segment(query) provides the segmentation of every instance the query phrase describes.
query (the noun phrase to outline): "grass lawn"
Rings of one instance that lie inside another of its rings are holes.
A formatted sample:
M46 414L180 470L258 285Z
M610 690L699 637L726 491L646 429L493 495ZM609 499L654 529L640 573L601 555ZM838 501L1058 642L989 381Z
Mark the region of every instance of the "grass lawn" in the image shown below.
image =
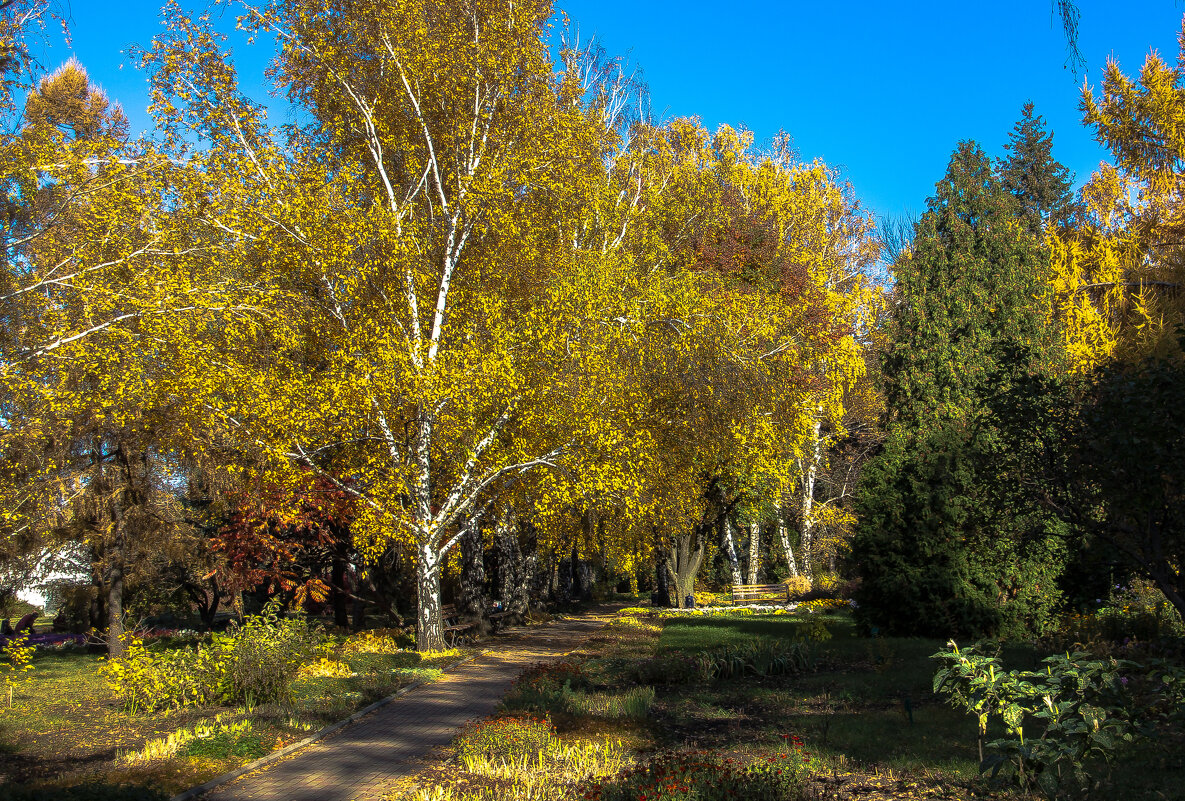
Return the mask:
M902 798L1022 798L1021 793L979 777L975 721L948 706L931 691L935 665L929 657L944 644L936 640L859 637L845 612L820 615L621 618L590 639L566 664L540 669L523 678L505 701L506 714L547 716L556 731L547 759L523 760L511 774L496 749L486 758L459 763L452 750L441 751L434 767L392 789L390 798L400 801L496 801L583 798L601 782L607 787L591 797L605 801L627 798L682 799L678 791L624 791L621 773L662 755L693 750L751 768L786 754L796 736L812 774L785 794L767 797L859 799ZM1177 737L1173 742L1145 743L1122 754L1112 772L1094 765L1102 783L1094 798L1185 799L1185 744ZM829 638L814 642L812 666L799 673L708 681L686 669L701 653L773 642L791 642L813 630L819 638L818 620L824 620ZM1030 670L1044 656L1026 647L1009 647L1003 655L1008 665ZM736 795L766 798L766 785L752 784L748 787ZM576 759L592 742L609 751Z
M171 795L298 740L407 685L439 676L442 668L465 657L473 649L460 649L424 657L414 652L346 654L342 657L354 675L347 677L305 677L297 680L291 705L260 705L251 710L207 707L132 714L126 712L98 672L103 657L83 651L38 651L30 680L16 688L13 707L3 709L0 730L0 798L15 792L14 786L70 787L86 781L143 785ZM168 758L136 759L138 753L159 753L160 741L175 732L215 721L234 734L186 744L177 755Z

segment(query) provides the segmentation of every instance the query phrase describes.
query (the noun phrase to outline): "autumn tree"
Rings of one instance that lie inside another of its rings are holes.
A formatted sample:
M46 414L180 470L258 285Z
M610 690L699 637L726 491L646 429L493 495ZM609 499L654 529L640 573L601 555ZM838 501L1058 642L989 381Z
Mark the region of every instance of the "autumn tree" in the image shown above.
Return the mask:
M164 467L151 441L156 422L150 351L134 345L133 325L154 312L133 295L152 280L136 270L146 268L159 245L150 228L138 225L159 203L160 182L138 162L149 155L126 144L126 123L119 108L91 86L84 70L73 61L41 80L26 102L21 130L4 147L26 171L9 182L9 199L17 208L6 231L6 270L3 281L4 355L3 381L9 426L4 432L6 519L14 530L50 532L87 543L108 610L109 648L120 651L123 583L138 550L167 517L150 511L164 502Z
M221 556L225 574L222 583L228 587L251 590L262 588L270 594L279 594L297 606L330 603L336 626L349 626L347 600L352 593L346 581L355 560L350 527L354 512L354 498L328 479L308 476L293 495L285 486L256 488L250 497L240 497L237 506L213 539L212 550Z
M572 320L595 320L615 287L572 247L583 195L591 192L614 140L581 88L554 71L545 39L550 4L341 2L330 7L286 2L243 7L242 24L257 35L274 35L280 48L273 75L308 122L279 132L266 129L262 109L242 98L209 20L170 11L170 31L146 56L154 74L157 113L178 133L192 123L212 144L194 160L210 179L213 202L204 208L207 224L230 241L219 257L259 263L289 298L261 332L240 332L251 341L220 344L204 358L220 365L213 415L273 458L277 471L300 466L334 478L360 502L354 532L378 549L400 540L415 550L419 585L417 639L423 649L443 643L439 600L441 562L459 540L458 524L483 495L529 470L560 467L590 439L615 436L613 429L586 423L613 386L612 375L602 370L605 325L566 329ZM579 317L564 315L565 304L581 306ZM225 366L227 352L247 357Z
M1048 383L1038 388L1042 407L1066 409L1060 426L1046 426L1051 444L1045 449L1044 495L1059 515L1075 528L1079 551L1106 551L1118 570L1130 570L1154 582L1179 610L1183 608L1180 570L1181 526L1174 511L1183 473L1176 455L1179 426L1170 397L1179 390L1183 323L1181 233L1185 224L1180 199L1185 172L1185 151L1177 134L1185 117L1182 89L1185 73L1180 53L1175 68L1154 54L1147 58L1138 77L1127 77L1113 60L1107 65L1101 87L1084 89L1081 108L1098 141L1110 149L1114 163L1101 165L1083 189L1079 224L1052 241L1053 261L1049 280L1050 314L1060 325L1072 375L1060 384ZM1179 40L1185 53L1185 26Z

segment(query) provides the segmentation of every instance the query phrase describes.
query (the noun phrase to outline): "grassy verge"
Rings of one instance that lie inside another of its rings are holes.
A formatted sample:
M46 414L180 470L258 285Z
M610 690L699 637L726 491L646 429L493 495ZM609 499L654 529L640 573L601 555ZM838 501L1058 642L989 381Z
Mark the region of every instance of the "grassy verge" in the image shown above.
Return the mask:
M414 652L342 654L335 675L308 675L297 680L291 704L258 706L251 708L209 707L131 714L120 707L115 696L97 672L103 658L83 651L39 652L35 657L31 680L16 688L13 707L4 709L0 724L0 797L16 797L33 788L55 790L54 799L64 799L56 790L88 784L146 786L170 796L300 739L409 684L437 678L444 667L466 656L473 649L461 649L422 656ZM100 791L92 785L84 797L99 797Z
M391 790L390 798L396 801L549 801L563 799L686 801L690 799L1022 798L1019 792L979 777L975 722L943 703L931 690L935 666L929 657L943 645L936 640L859 637L845 612L810 615L621 618L595 636L565 663L528 670L506 699L504 715L541 717L555 727L546 747L523 756L491 751L481 760L464 762L455 749L441 752L433 768ZM1093 765L1100 782L1092 795L1098 798L1183 799L1185 754L1180 742L1146 743L1124 753L1111 771ZM616 749L589 764L578 781L559 755L593 742ZM762 659L796 640L811 643L808 663ZM1005 650L1005 660L1016 667L1034 668L1043 654L1019 645ZM718 667L739 653L758 668L723 673ZM796 769L790 781L781 772L791 756Z

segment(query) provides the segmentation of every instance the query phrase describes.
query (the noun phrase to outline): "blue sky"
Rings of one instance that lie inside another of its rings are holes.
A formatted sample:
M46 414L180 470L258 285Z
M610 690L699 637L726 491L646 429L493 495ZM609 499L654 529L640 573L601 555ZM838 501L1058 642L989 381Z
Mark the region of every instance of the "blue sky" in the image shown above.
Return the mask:
M583 36L595 35L610 53L625 54L642 70L660 118L695 115L711 129L722 123L751 128L760 143L785 128L805 160L818 157L842 169L867 207L881 215L921 211L958 140L976 138L989 154L999 155L1026 99L1032 99L1055 135L1055 155L1074 171L1080 184L1106 155L1081 124L1077 106L1083 79L1097 86L1108 57L1114 57L1128 74L1137 73L1150 49L1175 62L1177 34L1185 8L1174 0L1081 1L1080 46L1088 65L1078 78L1066 67L1065 39L1047 0L822 3L737 0L731 3L659 0L568 0L556 4L580 24ZM119 4L73 0L73 52L110 96L123 104L136 131L148 128L146 80L126 59L130 44L146 45L159 29L159 3L130 0ZM238 46L235 59L245 79L258 82L269 53ZM50 67L65 59L66 50L54 48L44 58Z

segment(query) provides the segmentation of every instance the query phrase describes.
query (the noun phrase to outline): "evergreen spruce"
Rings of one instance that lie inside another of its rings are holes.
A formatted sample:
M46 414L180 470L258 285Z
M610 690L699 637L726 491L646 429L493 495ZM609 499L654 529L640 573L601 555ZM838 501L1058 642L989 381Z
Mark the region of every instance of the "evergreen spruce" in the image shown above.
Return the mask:
M992 164L974 142L962 142L919 223L911 255L895 265L897 304L891 344L883 361L884 386L889 415L886 445L866 468L858 503L858 529L852 553L863 580L858 598L860 615L866 624L899 635L974 636L1039 628L1056 600L1057 550L1048 534L1051 523L1024 498L1018 468L1003 458L1019 433L996 408L1026 376L1049 371L1052 338L1040 299L1044 256L1035 238L1015 224L1019 204L993 173Z
M1034 103L1028 100L1023 106L1021 119L1015 124L1005 148L1010 154L1008 158L999 162L1000 179L1005 189L1019 201L1021 215L1029 232L1038 237L1046 227L1062 228L1067 225L1073 210L1072 182L1073 176L1068 169L1052 157L1052 134L1047 131L1043 117L1034 114Z

